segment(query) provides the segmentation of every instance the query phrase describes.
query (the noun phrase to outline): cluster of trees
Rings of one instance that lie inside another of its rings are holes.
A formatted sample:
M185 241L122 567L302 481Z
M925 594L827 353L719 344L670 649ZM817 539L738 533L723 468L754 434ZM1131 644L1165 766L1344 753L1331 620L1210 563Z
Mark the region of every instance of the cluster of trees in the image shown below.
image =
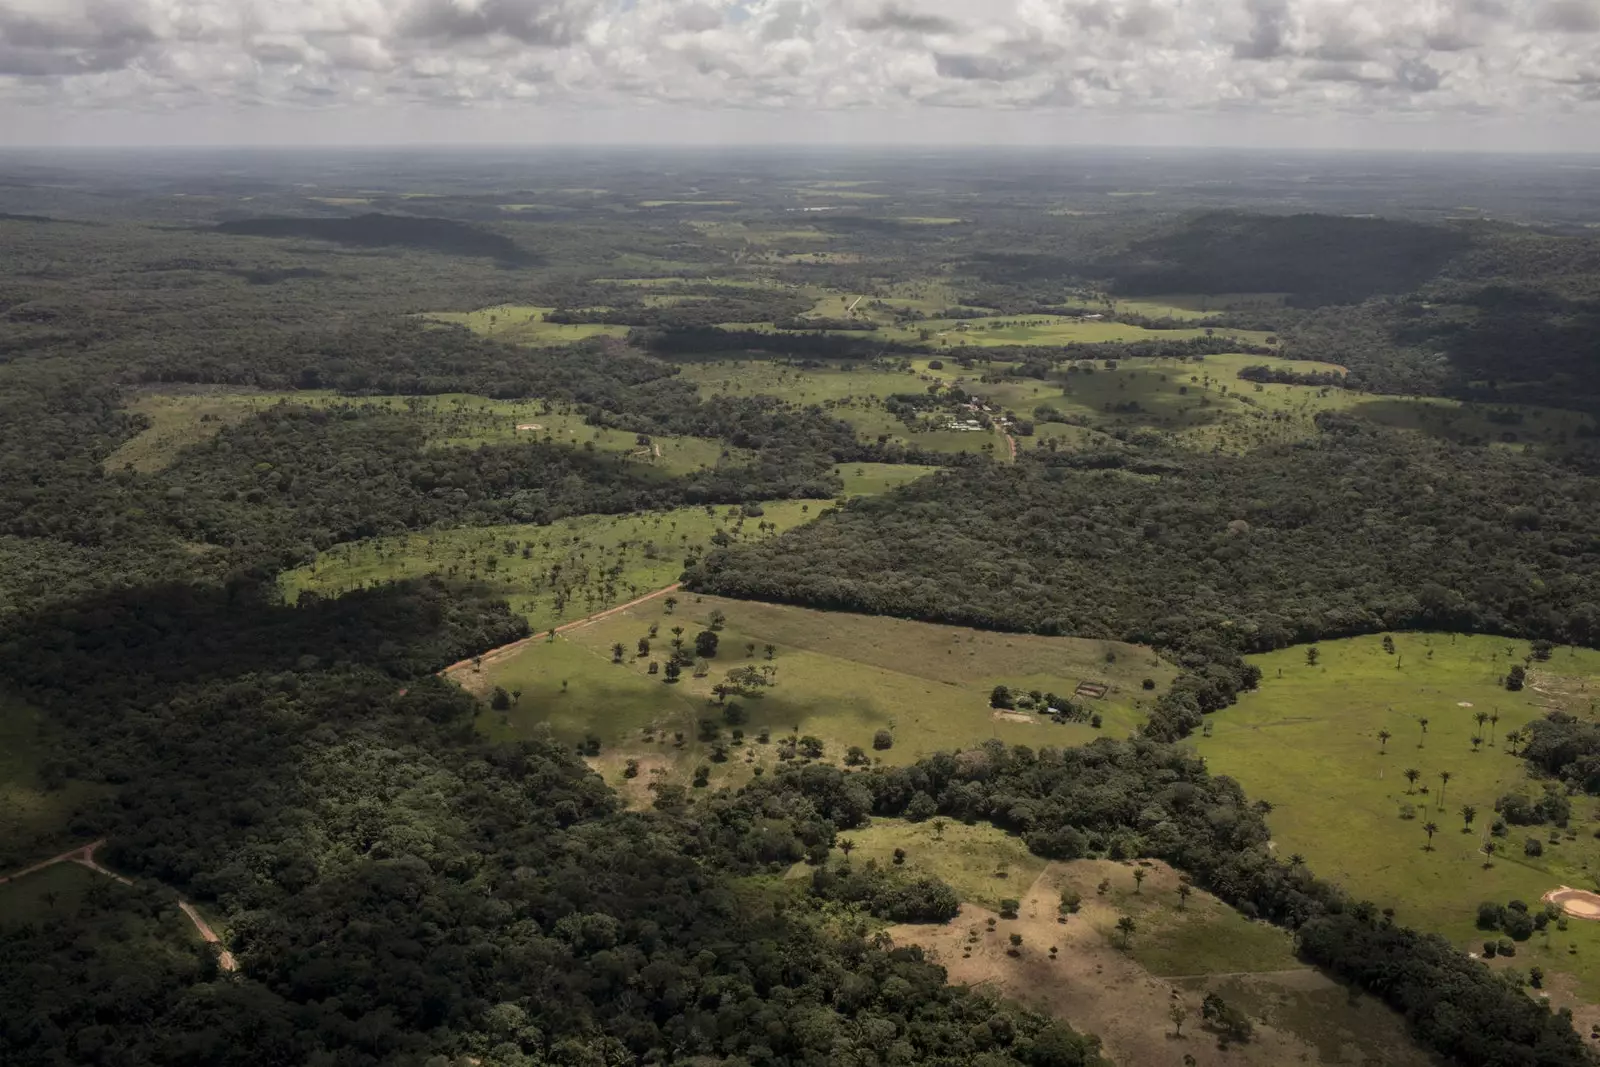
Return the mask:
M1600 726L1559 711L1528 724L1523 731L1523 757L1539 770L1591 795L1600 794Z
M819 865L812 874L810 892L820 899L858 905L876 917L893 922L919 922L942 923L954 918L959 911L960 902L953 890L941 881L925 877L911 878L871 861L858 865L847 862L837 866Z
M1386 431L1346 417L1323 415L1317 440L1236 457L1171 453L1029 454L1007 469L947 472L851 505L765 544L712 552L689 575L691 586L708 592L1010 630L1114 638L1155 645L1187 670L1158 702L1147 730L1158 739L1179 737L1258 678L1238 656L1324 638L1410 628L1487 632L1588 644L1600 638L1600 515L1594 482L1537 458L1468 450Z
M991 1064L1001 1067L1101 1067L1096 1042L1047 1019L946 982L915 948L889 951L862 927L831 921L783 893L784 906L732 881L737 874L777 872L835 837L826 810L805 797L720 798L704 812L665 795L654 813L633 814L564 746L545 741L490 745L473 733L474 700L430 673L452 658L520 632L502 606L426 581L290 608L238 591L148 590L17 621L0 633L6 682L60 723L60 774L104 786L71 830L112 838L102 857L141 882L162 881L224 917L240 970L223 977L209 952L168 938L157 953L99 926L101 911L9 924L0 938L0 1059L17 1065L110 1062L110 1053L172 1064L426 1063L430 1057L579 1067L598 1062L730 1061ZM836 894L895 915L945 915L954 896L935 883L875 884L858 899L858 873L841 877Z

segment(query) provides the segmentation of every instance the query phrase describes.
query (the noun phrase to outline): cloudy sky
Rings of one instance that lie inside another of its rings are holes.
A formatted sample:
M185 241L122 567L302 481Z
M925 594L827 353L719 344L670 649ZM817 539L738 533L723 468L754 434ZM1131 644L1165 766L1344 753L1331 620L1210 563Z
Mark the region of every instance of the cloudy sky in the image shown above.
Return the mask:
M0 144L718 142L1143 143L1600 150L1600 0L0 0Z

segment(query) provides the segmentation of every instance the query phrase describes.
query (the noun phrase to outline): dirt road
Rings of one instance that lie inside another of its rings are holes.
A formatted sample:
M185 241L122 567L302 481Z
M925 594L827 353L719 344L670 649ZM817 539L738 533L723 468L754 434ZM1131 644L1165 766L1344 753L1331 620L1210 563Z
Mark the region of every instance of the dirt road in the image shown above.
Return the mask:
M440 674L455 681L458 674L499 661L552 634L562 634L599 621L659 597L676 591L681 588L681 583L674 583L668 586L646 594L624 603L547 631L543 631L489 651L478 657L457 662L444 669Z
M1017 456L1017 445L1013 436L1008 433L1003 433L1008 449L1011 462L1015 463Z
M106 843L106 839L102 838L6 876L0 876L0 884L5 884L46 869L60 863L71 862L130 886L134 884L131 880L99 864L94 857L95 851ZM181 898L177 904L194 926L201 937L208 943L221 944L220 938L192 905ZM218 958L218 963L222 970L233 971L237 969L237 961L230 951L223 947Z

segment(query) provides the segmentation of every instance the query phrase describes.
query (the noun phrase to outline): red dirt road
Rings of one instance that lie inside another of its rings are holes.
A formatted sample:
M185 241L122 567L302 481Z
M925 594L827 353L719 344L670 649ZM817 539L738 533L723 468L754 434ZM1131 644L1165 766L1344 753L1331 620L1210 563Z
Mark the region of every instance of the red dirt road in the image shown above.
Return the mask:
M0 884L8 883L64 862L76 863L125 885L133 885L132 881L99 864L94 857L95 851L106 843L106 839L102 838L0 878ZM202 938L209 943L221 944L220 938L189 902L180 899L177 904L194 926ZM220 969L227 971L237 970L237 962L232 953L223 947L218 958Z
M487 665L504 658L552 634L561 634L596 622L682 588L680 583L674 583L668 586L649 593L622 604L557 627L552 630L539 632L528 637L493 649L477 658L478 665ZM474 667L475 659L467 659L451 665L439 673L450 678L460 672Z

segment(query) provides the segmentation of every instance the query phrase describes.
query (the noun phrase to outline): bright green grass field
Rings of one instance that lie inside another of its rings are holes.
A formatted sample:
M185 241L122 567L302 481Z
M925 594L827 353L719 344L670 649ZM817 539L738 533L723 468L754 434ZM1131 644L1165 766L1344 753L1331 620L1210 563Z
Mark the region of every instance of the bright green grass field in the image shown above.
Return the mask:
M680 593L675 610L661 598L528 647L483 668L483 678L463 680L477 691L496 685L524 694L517 707L506 713L484 711L479 724L491 737L521 737L546 724L561 738L576 740L591 732L622 754L662 759L679 772L703 762L710 747L695 739L698 720L722 715L709 690L733 667L774 666L777 683L762 696L736 700L747 710L746 742L719 772L747 773L754 764L775 765L775 749L753 742L764 727L776 738L795 732L814 735L827 742L826 761L838 764L851 744L871 751L875 730L889 728L897 739L892 749L874 754L894 763L909 763L932 752L965 747L993 738L1036 746L1084 743L1098 736L1126 737L1143 721L1145 703L1165 689L1175 671L1148 649L1111 642L993 633L886 618L830 612ZM1026 716L1024 722L995 718L988 699L995 684L1071 695L1084 679L1115 686L1105 699L1083 701L1105 719L1099 731L1086 724L1060 725ZM689 645L715 609L727 615L718 653L706 678L684 677L673 685L647 673L649 660L636 656L637 642L656 624L652 660L668 650L672 627L681 625ZM619 642L626 650L623 664L612 663L612 649ZM1154 692L1140 688L1145 676L1157 682ZM679 730L686 735L680 748L670 736ZM765 645L776 646L773 660L766 660Z
M1310 667L1303 647L1251 658L1265 673L1259 692L1243 694L1236 706L1209 718L1213 736L1196 741L1212 772L1236 777L1250 796L1273 804L1269 819L1279 856L1301 853L1313 871L1363 898L1397 909L1400 921L1445 935L1467 948L1484 940L1473 924L1478 902L1522 899L1534 907L1543 893L1562 884L1593 889L1600 885L1600 852L1594 799L1573 797L1572 838L1549 844L1547 826L1510 828L1490 866L1480 850L1498 796L1518 789L1538 796L1539 783L1530 781L1523 761L1506 753L1504 735L1558 706L1583 717L1592 716L1600 693L1600 652L1563 648L1530 671L1531 685L1519 693L1507 692L1498 680L1528 653L1527 643L1492 637L1439 634L1397 634L1395 656L1384 653L1379 636L1321 643L1319 664ZM1536 936L1520 947L1514 964L1573 974L1588 998L1600 997L1600 924L1571 920L1567 931ZM1499 715L1493 741L1473 751L1478 711ZM1545 841L1543 857L1525 858L1522 845L1531 835ZM1468 803L1478 810L1472 833L1464 833L1460 808ZM1422 825L1431 819L1440 827L1429 852ZM1402 773L1408 767L1423 772L1413 793ZM1441 804L1441 770L1452 774ZM1386 752L1377 735L1382 728L1392 733ZM1400 817L1405 804L1415 807L1413 820Z
M630 331L628 326L589 323L577 324L559 324L544 321L544 314L556 309L550 307L515 305L499 305L467 312L437 312L423 316L430 321L465 326L474 332L509 342L536 345L551 345L568 343L596 336L623 337Z
M1089 321L1069 316L1036 315L968 320L930 320L905 328L894 328L878 331L886 339L917 343L925 330L930 336L925 343L936 345L991 347L1014 345L1060 345L1072 343L1125 342L1152 340L1187 340L1208 335L1205 329L1154 330L1112 321ZM1265 332L1228 329L1218 335L1263 345L1269 335Z
M575 620L675 582L683 570L685 556L704 554L718 530L740 544L771 537L811 519L829 505L821 501L767 502L760 517L744 518L738 507L692 507L619 516L589 515L563 519L549 525L516 525L464 528L366 540L336 546L322 553L314 564L283 573L278 584L291 603L304 590L331 597L368 585L434 573L484 582L507 598L513 609L525 615L536 632Z
M671 474L691 473L726 461L736 463L748 460L750 453L704 438L656 434L645 446L634 433L588 426L580 415L563 413L556 405L540 400L497 400L464 393L420 397L386 396L352 398L321 390L293 392L142 394L128 408L150 418L151 426L123 444L105 460L105 469L150 472L168 467L184 448L201 443L233 425L276 404L289 403L314 407L349 407L406 414L417 420L430 447L466 447L522 441L543 441L624 454L639 462Z

